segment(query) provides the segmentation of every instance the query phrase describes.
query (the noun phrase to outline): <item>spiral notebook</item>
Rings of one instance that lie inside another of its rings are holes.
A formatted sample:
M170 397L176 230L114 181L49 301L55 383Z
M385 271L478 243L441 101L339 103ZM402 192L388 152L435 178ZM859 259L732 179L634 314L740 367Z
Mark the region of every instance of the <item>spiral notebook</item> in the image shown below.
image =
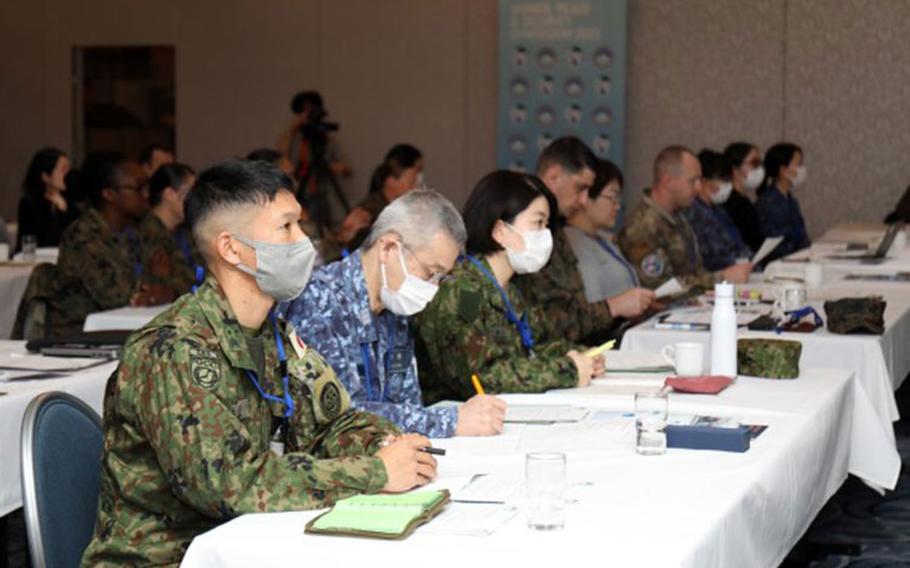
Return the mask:
M438 490L406 493L397 495L358 495L340 500L328 511L314 518L306 525L305 533L317 534L369 537L387 539L402 539L407 537L419 526L427 522L443 510L450 500L449 490Z

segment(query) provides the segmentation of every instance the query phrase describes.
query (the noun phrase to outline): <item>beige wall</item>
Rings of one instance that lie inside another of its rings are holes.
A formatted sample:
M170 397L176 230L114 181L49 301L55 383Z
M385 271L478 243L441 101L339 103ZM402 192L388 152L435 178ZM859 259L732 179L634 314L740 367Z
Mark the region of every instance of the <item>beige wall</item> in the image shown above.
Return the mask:
M363 193L372 167L391 144L407 140L425 150L428 181L461 204L474 181L494 166L497 6L496 0L276 0L114 1L35 0L0 4L0 215L13 215L25 164L39 144L71 145L71 47L79 45L174 44L177 56L177 141L180 158L198 167L273 142L287 120L288 97L299 88L316 87L324 93L333 118L342 122L341 143L357 174L345 184L355 198ZM903 0L722 0L629 0L629 59L626 172L632 196L649 183L651 158L668 143L718 147L739 138L764 146L787 137L805 147L810 180L799 193L812 233L817 234L837 221L879 219L910 180L910 114L910 55L902 28L910 18L910 2Z

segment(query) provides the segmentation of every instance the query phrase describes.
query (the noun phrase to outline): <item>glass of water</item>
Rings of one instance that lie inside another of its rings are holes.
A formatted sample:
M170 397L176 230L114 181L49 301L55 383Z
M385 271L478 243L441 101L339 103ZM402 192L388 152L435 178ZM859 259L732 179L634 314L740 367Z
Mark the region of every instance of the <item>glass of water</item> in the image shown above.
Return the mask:
M668 394L662 390L658 392L644 392L636 393L634 398L636 427L636 453L643 455L663 455L666 451L666 432L668 401Z
M545 453L527 453L526 458L526 480L528 527L537 530L550 530L563 529L565 522L566 478L566 458L564 453L549 452Z
M36 235L28 234L22 235L21 242L22 258L24 262L35 262L37 249L37 239Z

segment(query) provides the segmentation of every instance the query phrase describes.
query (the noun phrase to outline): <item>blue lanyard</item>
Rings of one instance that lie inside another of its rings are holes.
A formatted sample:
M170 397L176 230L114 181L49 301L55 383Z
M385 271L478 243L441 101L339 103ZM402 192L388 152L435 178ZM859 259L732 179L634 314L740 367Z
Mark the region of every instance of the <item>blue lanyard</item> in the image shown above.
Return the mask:
M597 236L587 235L592 239L605 251L625 268L628 274L630 279L634 286L638 286L638 280L637 275L629 263L618 253L617 253L609 243Z
M185 260L189 267L193 270L195 279L191 289L194 292L202 282L204 280L205 272L204 266L195 263L193 257L190 245L185 233L179 230L174 234L174 239L181 250Z
M368 400L372 402L382 402L386 400L388 383L388 379L382 385L378 376L374 375L373 371L370 343L361 343L361 353L363 360L366 377L365 384ZM374 385L379 390L378 399L374 389ZM386 371L386 376L389 374Z
M122 233L127 241L127 248L128 256L131 257L134 275L137 279L142 276L143 269L139 250L140 246L138 242L138 237L132 227L127 227Z
M247 376L262 397L267 400L285 405L284 418L287 419L293 415L295 408L295 404L289 392L289 381L287 359L274 311L269 313L269 318L272 323L279 359L279 367L282 378L284 392L282 397L268 393L263 390L255 373L250 370L245 370Z
M512 305L507 295L494 276L479 260L470 255L464 255L468 260L478 268L497 289L504 303L506 310L506 317L517 329L519 333L523 347L527 350L529 354L533 355L534 340L531 328L527 321L527 313L524 313L519 320Z

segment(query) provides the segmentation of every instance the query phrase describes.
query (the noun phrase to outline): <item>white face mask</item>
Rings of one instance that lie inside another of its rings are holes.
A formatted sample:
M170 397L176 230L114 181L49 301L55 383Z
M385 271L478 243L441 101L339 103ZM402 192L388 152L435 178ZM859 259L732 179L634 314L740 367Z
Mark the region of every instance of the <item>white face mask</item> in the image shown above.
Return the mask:
M393 313L400 316L410 316L423 310L433 298L438 290L438 286L423 280L409 273L405 264L403 256L404 252L402 245L397 242L399 260L405 279L398 290L393 290L388 287L386 268L384 264L380 264L380 269L382 281L382 287L380 291L380 299L384 307Z
M720 205L726 202L730 196L733 188L732 183L728 181L720 184L719 189L715 193L711 195L711 200L713 204Z
M797 168L797 172L795 176L791 180L794 187L800 187L806 181L807 175L806 167L801 165Z
M522 237L524 245L524 250L519 252L506 248L507 257L510 265L517 274L535 273L545 266L549 259L553 248L553 241L551 231L547 229L523 232L519 231L510 224L506 223L507 227Z
M752 169L747 176L744 186L747 191L753 191L757 189L763 181L765 174L763 166L759 166Z

